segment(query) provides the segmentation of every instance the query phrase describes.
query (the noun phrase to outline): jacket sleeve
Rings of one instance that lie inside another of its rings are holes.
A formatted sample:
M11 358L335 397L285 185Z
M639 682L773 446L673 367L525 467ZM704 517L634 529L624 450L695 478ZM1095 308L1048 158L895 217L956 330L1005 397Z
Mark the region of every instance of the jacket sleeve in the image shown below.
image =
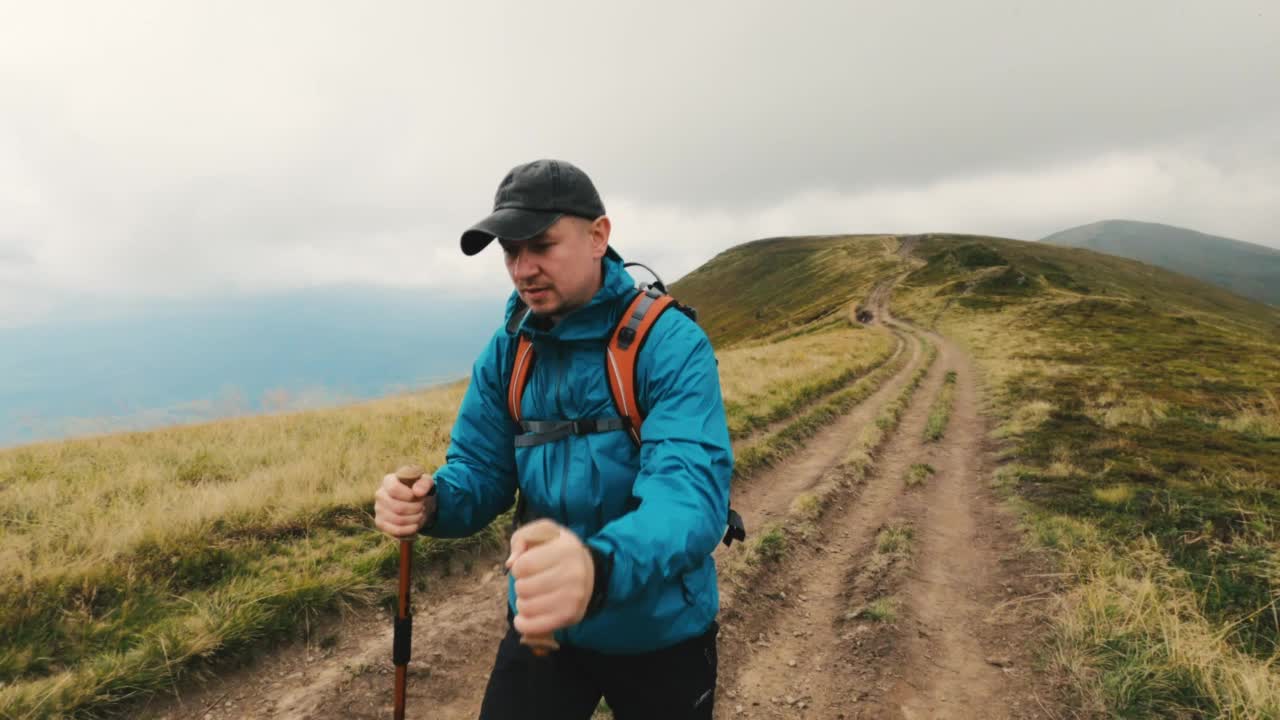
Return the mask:
M639 504L634 510L607 524L601 531L587 539L587 544L612 560L606 603L627 601L655 583L680 575L704 561L724 535L734 461L716 360L712 346L702 329L674 308L661 315L640 353L636 375L638 399L646 410L640 453L641 466L632 491Z
M505 400L505 379L503 333L495 334L473 365L471 380L465 393L452 431L445 464L435 470L437 512L434 521L420 530L420 534L435 537L464 537L482 530L513 503L517 486L514 447L514 425L509 416Z

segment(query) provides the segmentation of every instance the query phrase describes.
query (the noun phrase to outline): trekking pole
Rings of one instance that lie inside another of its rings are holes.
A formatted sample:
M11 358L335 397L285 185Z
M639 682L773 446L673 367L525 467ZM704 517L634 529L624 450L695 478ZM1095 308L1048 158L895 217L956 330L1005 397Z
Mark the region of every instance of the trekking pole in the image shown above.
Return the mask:
M399 589L398 610L394 625L393 652L393 661L395 668L394 720L404 720L407 674L407 665L409 660L412 629L412 615L410 609L410 583L413 537L400 540ZM423 474L423 469L415 465L407 465L397 469L396 476L405 485L411 488Z

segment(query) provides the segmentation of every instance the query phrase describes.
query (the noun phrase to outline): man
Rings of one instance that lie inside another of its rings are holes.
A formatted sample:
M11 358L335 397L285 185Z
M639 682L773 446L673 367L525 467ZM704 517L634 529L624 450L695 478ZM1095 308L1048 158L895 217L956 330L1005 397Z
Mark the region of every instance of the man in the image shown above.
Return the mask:
M476 361L452 434L444 465L409 489L388 474L375 494L376 527L392 536L462 537L480 531L521 497L507 565L510 628L499 646L481 709L481 718L589 718L602 695L618 718L711 718L717 674L718 593L712 552L724 533L733 460L715 357L705 333L684 313L670 310L659 315L636 359L634 381L638 403L645 413L639 433L633 439L611 394L605 349L637 288L609 241L611 225L593 183L580 169L565 161L539 160L513 168L498 186L492 213L460 236L463 253L473 256L498 238L514 289L507 303L505 321ZM534 359L522 397L511 393L515 352L522 334L530 339ZM559 648L539 658L520 639L551 633ZM546 532L555 539L531 546L530 539ZM507 402L518 396L519 423Z

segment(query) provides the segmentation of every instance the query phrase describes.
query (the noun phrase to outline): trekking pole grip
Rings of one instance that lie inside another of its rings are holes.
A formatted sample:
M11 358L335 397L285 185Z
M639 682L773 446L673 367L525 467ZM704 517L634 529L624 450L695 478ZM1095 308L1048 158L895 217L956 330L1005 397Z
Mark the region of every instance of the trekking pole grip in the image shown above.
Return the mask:
M424 472L423 468L417 465L406 465L399 468L396 472L397 478L407 487L412 487L422 476Z

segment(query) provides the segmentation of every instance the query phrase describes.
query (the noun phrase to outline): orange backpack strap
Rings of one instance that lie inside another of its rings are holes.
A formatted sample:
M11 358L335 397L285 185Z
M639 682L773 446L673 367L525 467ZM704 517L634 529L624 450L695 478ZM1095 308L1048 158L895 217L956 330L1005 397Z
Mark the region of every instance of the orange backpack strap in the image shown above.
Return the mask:
M521 423L521 403L524 391L533 362L535 354L532 342L526 335L521 334L516 349L511 377L507 395L508 409L513 420L517 423Z
M614 331L606 348L606 373L615 405L622 418L593 418L559 421L523 421L520 414L521 402L535 356L532 342L526 335L520 334L514 357L507 398L508 408L512 418L526 433L515 438L517 447L534 445L561 439L571 433L578 434L626 430L637 447L641 442L641 427L644 417L639 406L635 384L638 356L650 331L661 314L670 307L676 307L697 321L692 309L675 302L674 298L650 286L642 288L629 304ZM745 528L740 515L731 507L728 511L724 544L730 546L733 540L745 541ZM512 525L513 530L529 519L525 494L522 489L518 494ZM529 313L527 309L511 319L509 327L514 331Z
M644 418L638 403L635 381L636 367L639 353L650 330L660 315L674 303L674 298L649 287L638 293L623 313L606 349L606 373L609 377L610 387L617 410L627 421L627 431L637 446L641 441L640 430Z

